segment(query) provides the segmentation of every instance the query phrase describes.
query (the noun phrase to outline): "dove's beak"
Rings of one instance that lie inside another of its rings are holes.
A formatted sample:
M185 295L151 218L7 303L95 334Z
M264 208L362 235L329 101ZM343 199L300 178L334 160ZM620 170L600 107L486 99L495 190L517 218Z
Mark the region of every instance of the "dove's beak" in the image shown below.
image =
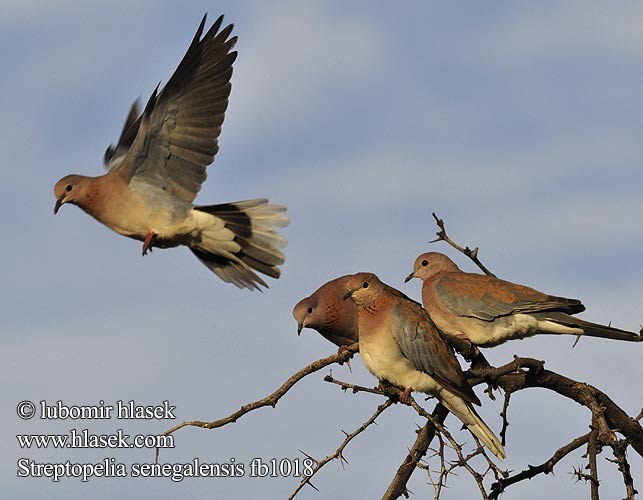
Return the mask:
M404 283L406 283L412 279L415 278L415 271L413 271L405 278Z
M298 322L298 326L297 331L298 336L300 336L301 332L304 327L303 322Z
M65 196L64 194L59 198L57 200L54 209L54 214L58 214L57 213L61 207L66 201L65 200Z
M344 300L344 301L352 297L353 292L354 291L350 290L346 292L343 297L342 300Z

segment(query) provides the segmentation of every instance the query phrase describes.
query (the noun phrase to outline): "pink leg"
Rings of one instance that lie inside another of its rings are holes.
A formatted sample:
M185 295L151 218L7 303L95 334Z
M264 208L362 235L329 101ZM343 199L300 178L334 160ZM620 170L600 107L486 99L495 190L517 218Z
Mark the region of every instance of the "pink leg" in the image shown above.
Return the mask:
M156 235L153 231L150 231L146 236L146 237L143 244L142 250L142 254L144 257L147 253L149 249L150 252L152 252L152 243Z
M409 387L408 387L400 394L399 399L401 403L405 404L408 402L408 398L409 398L412 391L413 390Z

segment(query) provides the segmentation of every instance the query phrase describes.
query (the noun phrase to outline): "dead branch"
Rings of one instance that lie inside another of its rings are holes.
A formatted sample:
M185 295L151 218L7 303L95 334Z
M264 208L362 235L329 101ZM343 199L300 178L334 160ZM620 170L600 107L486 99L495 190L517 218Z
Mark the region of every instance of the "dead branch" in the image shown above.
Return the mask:
M615 440L610 444L615 458L614 462L618 465L618 468L622 475L626 489L626 493L627 495L626 500L634 500L635 496L638 492L634 487L634 483L629 464L626 457L626 450L629 444L626 440Z
M356 343L330 356L318 360L301 369L286 380L278 389L268 396L261 399L245 405L235 412L224 418L209 422L203 421L184 421L161 434L166 436L171 434L184 427L191 426L207 429L211 429L218 428L237 421L242 416L250 412L263 407L270 406L275 407L281 397L285 395L295 384L305 377L325 367L335 363L342 363L348 361L359 348L358 343ZM156 462L158 462L159 449L157 447L156 452Z
M500 432L500 436L502 445L505 446L506 444L506 435L507 429L509 425L508 418L508 409L510 401L511 396L512 392L505 392L503 407L500 415L502 418L502 428Z
M599 482L598 475L597 456L599 452L599 429L596 414L592 413L592 421L591 430L587 446L588 465L587 467L590 472L588 479L591 491L591 500L599 500Z
M487 455L485 450L474 436L472 436L477 445L477 449L470 454L465 456L463 452L462 447L453 437L445 427L438 422L422 407L415 401L413 397L409 396L407 404L414 408L418 414L424 417L432 423L439 433L445 437L449 442L452 448L456 453L458 459L451 467L447 469L447 474L452 472L457 467L463 467L469 473L476 483L484 500L488 500L488 496L483 481L486 473L480 473L472 467L469 461L474 457L478 455L482 455L486 457L489 463L491 461Z
M379 415L394 403L392 399L387 399L383 404L379 405L375 412L370 418L354 431L350 434L343 431L346 437L335 451L320 461L315 460L316 464L311 474L311 475L303 477L303 478L297 487L288 498L288 500L292 500L303 487L307 484L316 489L310 481L315 474L329 462L335 459L339 459L341 463L348 462L343 455L343 451L350 441L365 430L372 424L373 424Z
M489 500L497 500L500 495L509 486L525 480L530 479L542 473L547 474L551 473L555 465L563 458L572 452L584 445L589 441L589 433L575 439L566 445L558 449L549 460L537 466L528 466L528 469L509 477L497 480L491 487L491 492L489 496Z
M433 216L440 230L436 234L437 238L428 243L432 243L440 241L444 241L463 254L470 258L486 275L495 276L492 272L487 269L478 258L478 247L471 249L467 246L463 248L448 237L443 220L437 217L436 213L432 213Z
M412 396L409 396L406 405L410 406L421 416L427 419L438 433L445 437L457 456L457 460L452 466L447 469L446 474L451 473L455 468L460 467L464 468L474 479L481 493L482 497L486 500L488 496L483 481L487 472L493 470L498 478L498 473L504 475L505 473L499 470L488 456L486 451L474 436L472 436L477 445L476 449L470 454L465 456L461 445L457 442L446 428L433 415L428 413L423 407L418 404ZM403 392L398 388L393 386L380 384L379 388L373 389L355 385L335 379L329 375L324 378L325 381L338 385L344 391L351 389L353 393L363 392L387 396L395 401L399 401L399 395ZM480 473L471 466L469 462L473 457L480 455L486 458L488 464L492 464L484 473ZM407 475L404 482L400 478L395 486L397 490L397 496L404 493L410 474ZM388 497L386 492L384 498L398 498L396 497ZM442 482L442 473L440 480Z
M523 358L515 357L512 362L497 368L478 368L469 370L470 382L474 385L483 381L497 383L504 391L513 392L532 387L539 387L551 390L595 412L601 409L602 417L605 421L605 427L619 433L625 437L639 455L643 456L643 429L638 421L632 418L615 403L604 393L591 385L579 382L545 369L544 362L529 358Z
M426 424L417 431L417 437L409 452L399 467L392 481L383 496L381 500L395 500L403 495L408 499L407 483L422 458L426 453L431 442L435 436L436 429L431 420L427 420ZM435 421L442 424L448 414L448 410L439 403L433 411L432 416Z

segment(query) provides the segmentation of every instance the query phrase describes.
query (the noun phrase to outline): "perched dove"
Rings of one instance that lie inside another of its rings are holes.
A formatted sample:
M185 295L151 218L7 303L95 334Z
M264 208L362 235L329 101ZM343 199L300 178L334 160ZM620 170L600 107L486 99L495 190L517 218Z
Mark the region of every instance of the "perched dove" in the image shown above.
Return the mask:
M220 31L223 15L219 18L201 39L206 19L205 15L191 44L175 72L162 90L153 92L142 114L138 117L138 107L135 102L128 116L117 146L110 146L105 153L105 163L108 173L98 177L68 175L57 182L54 189L56 198L55 214L64 203L72 203L118 233L144 242L143 255L154 247L166 248L185 245L211 270L222 279L241 288L256 289L267 285L252 269L278 279L285 258L280 250L286 242L275 230L289 222L283 214L285 207L268 203L265 198L216 205L198 206L192 203L206 177L206 168L212 161L219 148L217 139L220 133L231 88L232 65L238 52L230 52L238 38L229 38L234 25L229 25Z
M378 378L405 389L401 397L404 402L412 390L433 395L500 459L505 458L505 451L499 440L477 414L472 405L480 405L480 401L466 380L454 353L440 334L427 313L422 307L393 288L381 282L373 273L357 273L347 282L345 298L351 298L357 307L358 317L360 355L367 369Z
M351 276L342 276L326 283L309 296L303 299L294 307L293 315L298 324L298 334L305 328L311 328L317 331L325 338L340 347L350 345L358 341L357 312L353 301L343 300L343 296L346 291L346 284Z
M552 296L524 286L501 280L491 276L462 272L452 260L440 253L431 252L420 255L415 261L412 272L404 282L416 277L423 280L422 299L424 306L439 329L446 335L463 337L478 346L489 347L498 345L508 340L542 334L560 334L583 335L630 341L642 341L642 335L586 321L570 316L586 310L579 300Z

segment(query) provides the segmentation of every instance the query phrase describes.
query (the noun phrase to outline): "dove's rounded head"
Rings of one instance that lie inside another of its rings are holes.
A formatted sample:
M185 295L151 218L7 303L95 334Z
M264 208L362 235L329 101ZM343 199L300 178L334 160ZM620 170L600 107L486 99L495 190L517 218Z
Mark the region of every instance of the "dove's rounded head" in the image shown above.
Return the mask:
M352 276L342 276L326 283L309 296L301 300L293 309L293 316L298 323L298 334L304 328L311 328L317 331L327 339L339 346L344 345L349 345L357 341L358 337L357 319L355 305L349 300L342 300L346 290L346 283Z
M296 305L293 310L293 316L298 324L298 334L300 334L303 328L309 326L314 327L315 316L314 316L317 309L318 301L316 297L312 296L303 299L298 303Z
M57 182L54 188L54 192L56 199L56 203L54 209L54 213L57 213L61 206L66 203L78 203L79 201L84 199L84 180L86 177L74 174L63 177Z
M416 258L413 267L413 271L406 277L405 282L407 282L413 278L418 278L422 280L428 279L438 274L445 272L456 272L460 270L450 258L443 254L436 252L428 252L422 254Z
M344 296L344 300L349 298L359 306L367 306L374 302L377 296L383 289L383 284L375 274L363 272L362 273L358 273L350 277L346 284L346 292Z

